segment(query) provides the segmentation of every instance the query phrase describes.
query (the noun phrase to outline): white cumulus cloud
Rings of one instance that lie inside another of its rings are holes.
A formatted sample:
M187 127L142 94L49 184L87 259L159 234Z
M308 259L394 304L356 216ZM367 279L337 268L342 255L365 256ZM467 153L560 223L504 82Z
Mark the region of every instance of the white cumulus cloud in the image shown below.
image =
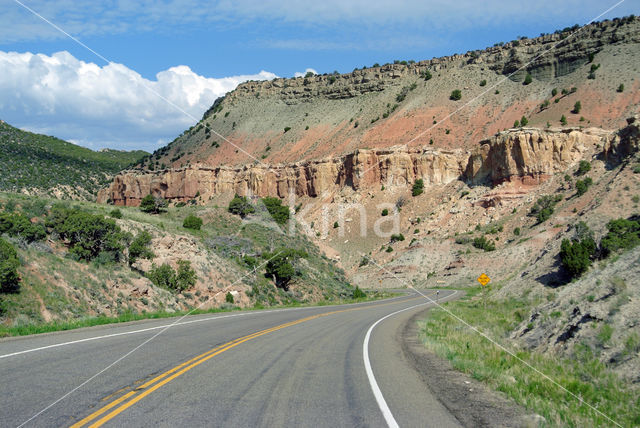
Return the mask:
M244 75L219 78L209 78L196 74L188 66L180 65L157 73L155 80L146 79L136 72L121 64L113 63L103 66L78 60L66 51L50 55L0 51L0 118L13 125L34 131L53 135L95 148L108 147L125 149L140 148L151 150L157 147L158 141L167 142L198 120L215 99L233 89L242 81L273 79L276 75L266 71L251 75Z
M294 73L294 77L303 77L308 73L310 72L314 74L318 74L317 71L311 68L307 68L304 72L296 72Z

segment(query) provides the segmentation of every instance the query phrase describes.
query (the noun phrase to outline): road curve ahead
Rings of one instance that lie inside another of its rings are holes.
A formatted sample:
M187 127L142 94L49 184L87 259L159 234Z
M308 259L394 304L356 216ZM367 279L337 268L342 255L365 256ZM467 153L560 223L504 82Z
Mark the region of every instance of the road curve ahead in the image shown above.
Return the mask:
M410 317L432 305L427 298L412 293L389 300L349 305L241 312L190 316L171 326L177 320L165 319L96 327L60 333L0 340L0 426L157 426L297 426L326 427L347 426L439 426L459 426L457 420L439 403L406 360L399 343L401 327ZM438 300L453 298L453 291L440 291ZM426 295L435 300L435 292L426 290Z

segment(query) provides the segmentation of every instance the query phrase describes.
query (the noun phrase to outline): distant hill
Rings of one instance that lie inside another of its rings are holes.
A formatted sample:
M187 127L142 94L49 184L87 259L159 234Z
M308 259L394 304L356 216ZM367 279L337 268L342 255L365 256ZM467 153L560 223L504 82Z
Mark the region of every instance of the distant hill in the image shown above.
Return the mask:
M24 131L0 121L0 191L45 195L66 199L93 199L99 189L107 183L113 175L147 155L145 151L133 151L103 150L97 152L53 137Z

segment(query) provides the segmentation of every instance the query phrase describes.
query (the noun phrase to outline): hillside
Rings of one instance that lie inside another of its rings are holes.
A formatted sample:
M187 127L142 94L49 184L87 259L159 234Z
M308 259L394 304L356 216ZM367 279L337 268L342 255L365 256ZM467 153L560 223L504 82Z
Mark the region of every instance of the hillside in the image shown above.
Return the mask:
M174 207L156 214L143 213L139 208L124 208L114 211L107 206L86 202L75 202L70 206L53 199L4 193L0 195L0 236L16 249L19 261L17 290L0 288L0 336L39 327L42 323L76 322L99 317L138 316L152 312L171 313L178 311L226 309L335 301L352 298L353 292L343 273L306 238L295 231L286 233L257 205L256 212L243 219L228 212L226 206L198 207L194 205ZM278 281L283 277L288 280L274 283L273 276L265 274L271 260L285 262L280 266L291 267L291 272L278 272ZM193 281L180 282L180 265L186 260L193 271ZM200 229L184 228L184 218L194 215L204 221ZM142 245L134 244L143 233L149 233ZM177 273L177 282L171 280L171 268ZM293 252L278 258L283 248Z
M97 152L53 137L22 131L0 120L0 168L4 172L0 177L0 191L52 196L64 199L76 199L93 200L98 190L102 187L118 172L141 159L148 153L141 151L132 151L102 150Z
M411 63L405 61L355 70L347 74L329 74L242 84L214 104L204 115L202 120L144 162L144 169L166 169L198 164L209 166L289 163L341 155L365 148L374 149L406 144L410 147L426 147L441 149L469 149L477 142L499 131L510 128L524 116L535 127L559 126L563 114L567 125L616 129L624 125L624 119L634 114L640 99L640 82L637 78L640 53L640 19L632 17L587 25L570 37L573 28L536 38L512 41L482 50ZM449 99L454 90L460 90L461 100ZM578 113L571 113L579 100L581 105ZM527 75L531 75L531 83L525 82Z

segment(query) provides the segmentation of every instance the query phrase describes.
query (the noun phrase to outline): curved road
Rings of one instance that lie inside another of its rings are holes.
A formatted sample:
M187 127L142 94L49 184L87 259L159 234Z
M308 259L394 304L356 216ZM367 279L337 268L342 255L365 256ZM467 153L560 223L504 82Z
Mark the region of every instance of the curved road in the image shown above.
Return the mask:
M241 312L190 316L173 325L176 319L149 320L122 325L111 325L51 334L0 340L0 426L211 426L309 426L313 427L360 426L459 426L457 420L439 403L404 357L399 342L403 324L412 316L430 306L429 300L416 293L388 300L349 305ZM440 291L439 300L453 298L453 291ZM427 291L427 295L435 299L435 292Z

